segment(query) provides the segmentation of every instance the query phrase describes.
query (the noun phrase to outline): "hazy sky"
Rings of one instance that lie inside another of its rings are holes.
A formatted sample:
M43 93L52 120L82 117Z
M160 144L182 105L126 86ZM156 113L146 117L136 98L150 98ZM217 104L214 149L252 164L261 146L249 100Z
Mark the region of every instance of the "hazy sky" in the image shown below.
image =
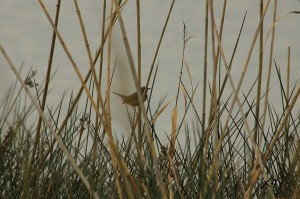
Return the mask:
M177 88L182 56L183 21L185 22L189 36L194 36L187 44L185 61L189 65L194 86L200 83L195 99L201 101L202 97L202 90L204 35L204 24L205 2L197 0L177 0L175 4L158 56L159 66L156 84L154 90L153 107L155 107L161 98L168 93L166 101L173 99ZM29 0L24 1L10 0L0 0L0 41L16 66L19 67L24 63L22 74L24 78L30 67L38 70L37 78L40 82L44 78L47 65L52 33L50 25L37 1ZM259 0L228 0L222 43L227 61L230 59L245 12L247 11L247 16L235 59L233 63L233 69L232 74L236 82L240 77L241 71L247 57L259 18ZM143 0L141 4L141 10L143 83L145 82L171 2L170 0ZM274 57L284 73L287 60L287 48L291 45L291 63L292 67L291 84L300 79L299 61L300 53L300 15L290 14L281 19L276 26ZM85 75L89 65L83 39L73 1L62 1L59 25L59 30L75 61ZM53 94L49 97L49 103L57 104L65 90L70 94L72 90L76 92L80 84L70 63L58 42L54 57L53 66L57 72L51 85ZM102 1L91 0L89 1L79 1L80 7L93 55L99 46L101 34ZM120 78L112 84L113 91L133 92L131 74L127 62L118 23L116 23L113 35L113 58L118 57L116 76ZM123 11L124 21L136 64L136 17L135 1L129 1ZM4 92L15 79L7 64L1 54L0 59L0 96L3 96ZM256 44L243 87L246 91L257 76L258 54ZM292 11L300 11L300 2L296 0L278 0L277 17L282 16ZM266 33L270 29L273 13L274 1L271 1L269 9L266 16L264 41L266 54L269 54L270 38L266 41ZM273 69L271 97L272 103L276 104L281 102L277 88L278 82ZM158 123L163 131L169 131L171 116L170 111L174 105L174 102L161 117L165 118ZM221 16L223 1L214 1L216 21L219 25ZM53 18L56 8L56 1L45 1L46 7ZM266 75L266 69L269 59L266 55L264 61L264 78ZM189 82L186 70L184 70L183 77L184 82L189 86ZM210 77L211 73L212 60L209 56L208 64ZM119 99L114 97L113 104L120 103ZM119 105L115 105L112 109L118 109ZM222 75L226 71L222 68ZM211 47L208 52L211 54ZM228 94L232 91L228 89Z

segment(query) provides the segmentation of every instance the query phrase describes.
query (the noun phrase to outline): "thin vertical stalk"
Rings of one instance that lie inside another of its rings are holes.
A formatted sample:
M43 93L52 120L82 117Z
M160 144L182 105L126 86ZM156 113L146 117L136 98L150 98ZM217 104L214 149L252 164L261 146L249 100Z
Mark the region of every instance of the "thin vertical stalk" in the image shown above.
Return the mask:
M160 48L160 46L162 42L163 37L171 14L174 6L175 0L172 0L172 1L167 17L165 22L164 25L159 41L159 42L157 46L156 50L151 66L147 81L146 86L148 87L152 74L154 67L155 62Z
M205 29L204 48L204 54L203 73L203 87L202 106L202 138L205 137L206 137L204 148L206 150L202 152L201 159L202 164L201 165L201 169L199 174L202 179L206 170L207 165L205 160L207 156L206 155L208 152L208 142L208 132L206 132L207 136L205 136L205 132L206 126L205 128L206 114L206 103L207 83L207 67L208 47L208 1L210 0L206 0L205 13ZM200 196L204 197L206 193L208 184L207 186L206 183L205 184L203 179L202 182L205 185L203 189L202 190L202 194L198 196Z
M112 13L113 15L113 1L111 1L110 19L109 29L108 40L108 50L107 59L107 89L106 93L107 105L107 116L108 118L106 122L106 125L108 125L108 128L111 129L111 113L110 96L110 89L111 81L110 83L111 71L110 73L111 65L111 48L112 36L113 18Z
M92 57L91 52L89 45L88 39L86 33L85 28L81 15L80 9L78 5L77 0L74 0L74 2L80 25L84 39L85 44L89 61L90 65L90 69L92 72L93 79L95 83L96 87L97 97L100 96L100 89L98 80L94 66Z
M286 97L287 99L285 100L287 104L286 103L286 107L287 107L290 100L290 96L289 98L290 93L289 89L290 81L290 45L288 48L288 58L287 69L287 73L286 90ZM285 129L285 157L289 162L290 165L289 150L289 117L286 122Z
M140 88L141 86L141 31L140 14L140 0L136 0L137 19L137 48L138 58L137 56L138 62L137 66L138 68L138 78ZM138 145L141 150L142 144L142 132L141 115L141 110L139 106L138 108L138 116L137 114L138 122ZM144 91L147 92L147 91L148 90Z
M259 57L258 76L258 80L256 96L255 118L254 135L254 141L259 144L259 140L257 140L257 136L259 131L259 124L260 102L261 88L262 74L263 56L263 28L264 20L263 18L260 25L259 40ZM260 18L262 17L263 11L263 0L260 0ZM254 161L256 158L254 154L253 155L251 160L250 172L254 164ZM251 171L250 173L249 171L248 181L251 181L252 176Z
M204 50L204 61L203 65L204 69L203 74L203 90L202 107L202 135L204 134L205 128L206 104L206 97L207 79L207 63L208 39L208 0L206 0L205 18L205 27Z
M48 63L47 71L45 80L45 84L42 101L41 105L41 109L44 113L48 91L49 84L50 80L52 66L52 62L54 54L55 45L56 41L56 34L54 30L53 30L52 34L52 38ZM33 164L35 158L35 154L37 149L37 147L40 137L41 126L42 122L42 118L40 117L39 117L37 127L36 134L32 151L30 161L28 167L28 175L31 175ZM58 22L60 9L61 0L58 0L57 3L56 8L55 21L54 23L56 27L58 26ZM35 184L32 193L35 193Z
M185 23L183 21L183 45L181 65L179 77L179 80L177 90L175 105L172 111L172 124L171 139L170 143L169 154L172 161L175 153L175 147L177 136L176 130L177 126L178 112L178 101L180 88L182 83L183 65L184 65L185 53L186 44L189 38L187 38L187 34L186 27Z
M259 65L258 82L257 89L256 102L255 123L254 138L257 143L260 141L256 139L259 131L259 122L260 104L261 85L262 80L262 76L263 60L263 25L264 21L262 20L260 27L260 32L259 39L260 37L259 50ZM262 16L263 12L263 0L261 0L260 3L260 17Z
M179 76L179 80L178 85L176 97L175 107L177 108L178 102L179 93L180 89L181 82L183 71L183 67L185 55L186 39L187 41L186 34L187 36L186 27L185 23L183 23L184 27L183 32L183 49L182 56L181 67Z
M239 33L237 40L235 44L235 46L232 54L231 59L229 63L229 68L231 71L232 65L232 61L233 63L234 58L238 45L243 28L247 13L247 12L246 10L243 20ZM228 74L226 72L226 74L221 87L219 96L218 97L218 104L220 101L225 88L228 78ZM221 50L217 51L220 52L220 51Z
M101 48L103 48L105 41L105 26L106 10L106 0L104 0L103 3L103 10L102 21L101 38ZM103 54L104 54L102 50L100 54L99 72L99 85L101 91L102 76L103 62ZM109 28L108 28L107 32L108 34L109 32ZM98 102L97 102L98 104L100 103ZM114 18L115 20L115 17Z
M262 128L261 138L264 134L264 130L267 113L268 101L270 85L270 80L272 68L273 53L275 37L275 33L276 27L274 26L276 25L272 26L272 35L270 47L269 63L268 66L267 85L266 83L266 94L264 104L264 109L263 114L262 125L261 130ZM277 0L275 0L274 3L274 10L273 19L273 23L274 25L276 21L277 9ZM262 143L261 142L262 139L260 139L260 145L259 143L260 147Z
M220 26L219 36L221 41L222 41L223 29L224 25L225 17L226 10L227 0L224 0L223 8L222 12L222 16ZM218 44L218 46L217 57L216 59L218 62L220 53L219 46ZM220 70L219 72L221 72Z
M210 115L214 116L213 117L214 122L210 124L214 124L214 147L215 149L219 142L218 129L218 118L217 91L217 58L215 46L216 46L215 41L215 30L214 23L215 25L214 16L214 11L213 0L210 0L209 2L211 21L211 26L212 46L213 67L213 76L211 102L211 108ZM218 158L216 158L212 165L211 165L214 176L213 180L214 188L213 197L214 197L217 191L218 187L218 164L219 166Z
M101 45L100 49L103 49L103 44L104 46L105 40L105 26L106 8L106 0L104 0L103 3L103 10L102 21L101 38ZM98 76L99 78L99 83L100 93L101 91L102 76L103 64L103 50L102 50L100 54L99 72ZM96 156L97 150L96 152L97 147L96 142L97 144L96 139L94 139L93 148L93 163L95 163L96 157ZM95 135L98 131L99 127L99 119L97 114L96 116L95 121ZM97 98L97 107L98 109L100 108L99 95ZM95 62L92 63L95 65ZM108 31L109 33L109 28Z
M108 52L107 57L108 61L107 66L107 88L108 88L106 93L107 97L107 118L108 118L106 122L107 127L111 130L111 126L110 107L110 102L109 98L110 94L109 88L110 86L109 78L110 80L110 68L111 50L111 40L113 21L113 9L114 5L113 0L111 0L110 4L110 14L108 32ZM115 172L114 173L115 179L115 183L118 191L119 197L120 198L122 199L123 197L123 193L119 179L119 178L116 165L114 159L112 159L112 165ZM113 154L118 152L116 151L111 151ZM125 178L124 180L127 185L127 181ZM131 195L130 192L129 190L129 194Z
M286 95L288 99L287 99L289 102L289 92L290 88L289 90L290 80L290 64L291 52L290 54L291 49L289 45L288 50L288 56L287 71L287 80L286 84L287 82L286 89Z

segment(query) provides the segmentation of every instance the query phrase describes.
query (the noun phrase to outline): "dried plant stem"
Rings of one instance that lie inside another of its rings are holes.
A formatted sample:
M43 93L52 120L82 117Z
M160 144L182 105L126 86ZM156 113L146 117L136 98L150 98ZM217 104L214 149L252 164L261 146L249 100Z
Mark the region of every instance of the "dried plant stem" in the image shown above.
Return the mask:
M207 83L207 67L208 47L208 12L209 12L208 8L208 4L209 0L206 0L205 17L205 28L204 47L204 54L203 73L203 84L202 103L202 136L200 139L201 141L204 137L205 138L205 142L204 149L202 153L200 158L202 163L201 170L202 173L206 172L207 164L205 160L207 156L208 152L208 147L205 147L205 146L208 146L209 136L208 137L208 132L209 131L205 132L206 126L206 103ZM199 196L205 197L208 187L208 185L206 185L202 190L202 195ZM203 175L200 177L204 178Z
M226 8L227 4L227 0L224 0L222 12L222 16L220 25L220 29L219 34L221 35L219 35L221 42L222 40L223 30L225 18ZM216 60L218 61L219 59L219 55L220 53L219 48L219 44L218 47L217 56Z
M229 63L229 68L231 72L232 65L238 45L243 28L247 13L247 12L246 10L243 20L239 33L237 40L235 44L235 46L232 54L231 59ZM218 102L219 104L224 91L228 78L227 72L226 74L221 87L219 96L218 97Z
M215 41L215 31L214 22L215 24L214 17L214 13L213 0L210 0L209 3L210 12L211 20L211 26L212 48L213 66L213 70L212 91L211 100L210 117L208 118L212 118L214 122L210 123L215 125L213 127L214 133L214 147L215 149L219 142L218 127L219 123L218 122L218 114L217 93L217 58L215 46L216 46ZM218 164L219 166L218 158L215 158L211 166L211 170L214 174L213 182L214 188L214 193L212 194L216 194L218 187ZM208 182L210 183L210 178L208 178ZM212 196L215 197L215 195Z
M270 52L268 68L268 72L266 88L266 95L264 103L264 107L262 123L262 128L261 126L262 131L261 136L264 136L264 132L266 120L267 113L268 101L270 86L270 82L272 67L273 57L273 53L275 37L275 26L272 26L272 35L270 47ZM277 6L277 0L275 0L274 3L274 12L273 19L273 23L274 25L276 20ZM259 145L261 146L261 142Z
M103 47L105 40L105 27L106 9L106 0L104 0L103 3L103 10L102 21L101 38L101 45L100 49L103 49ZM100 93L101 91L102 78L103 62L103 50L101 50L99 68L99 73L98 75L99 79L99 83ZM93 164L94 164L96 160L97 150L97 142L95 138L93 141ZM96 114L95 123L96 123L95 128L95 135L98 131L99 127L99 118ZM98 109L100 108L99 95L97 98L97 107ZM95 61L93 61L93 66L95 65Z
M259 45L259 59L258 78L257 91L256 98L256 102L255 117L254 136L254 140L258 143L257 137L259 130L259 123L260 103L261 87L262 77L263 59L263 38L264 34L263 29L263 19L260 25ZM260 0L260 17L262 16L263 12L263 0ZM256 157L253 157L253 162L255 158Z
M259 41L259 56L258 75L258 80L256 96L256 102L255 113L254 136L254 140L258 145L259 141L258 139L257 141L257 137L259 130L259 121L260 115L259 117L260 109L260 105L261 85L262 77L263 57L263 25L264 20L263 18L260 24ZM253 169L255 159L256 159L255 155L253 154L251 158L251 163L250 167L249 171L248 178L248 182L250 182L253 174L252 170ZM262 17L263 11L263 0L260 0L260 18Z
M203 76L203 86L202 103L202 135L204 135L205 130L206 112L206 100L207 76L207 63L208 39L208 1L210 0L206 0L205 18L205 27L204 50L204 58L203 69L204 67Z
M187 38L187 34L186 27L185 23L182 24L184 25L183 32L183 48L182 55L181 66L180 71L178 84L176 98L175 105L172 111L172 126L171 137L171 141L169 150L169 154L172 160L173 160L174 155L175 151L175 147L177 136L176 130L177 126L178 110L178 101L179 93L182 82L181 82L182 80L183 68L185 56L185 50L187 42L189 38Z
M52 66L52 62L54 53L54 49L56 40L56 35L55 31L53 31L52 36L52 40L50 50L49 58L46 76L45 80L45 84L42 101L41 105L41 109L44 113L44 108L45 108L48 91L49 84L50 80ZM31 175L33 165L36 151L40 136L41 126L42 122L42 118L40 117L39 117L37 127L36 134L33 147L31 154L31 158L28 167L28 175ZM61 0L58 0L57 3L55 18L55 25L57 28L58 24L59 15ZM35 188L33 189L33 193L35 192L34 190Z
M290 93L289 89L290 81L290 45L288 48L288 54L287 58L288 58L287 68L287 72L286 89L286 97L285 101L288 103L286 105L287 107L290 99ZM287 158L288 159L290 159L289 154L289 135L290 137L289 130L289 117L286 122L285 129L285 147L284 151L285 155Z
M172 12L175 1L176 0L172 0L172 1L167 17L165 22L164 25L159 41L156 49L155 54L153 58L153 59L150 70L147 81L146 86L148 87L152 74L154 67L155 62L160 48L160 44L161 45L164 34Z
M109 82L110 72L109 68L110 68L111 50L111 38L113 23L113 16L112 16L114 4L113 5L113 1L111 1L110 10L110 14L108 32L108 52L107 57L108 55L107 72L107 77L108 81L107 84L108 88L110 84ZM114 170L115 182L118 192L120 198L123 198L123 194L121 186L119 179L117 169L118 171L117 166L114 162L115 162L113 158L112 161L112 165ZM108 100L108 112L107 110L109 120L107 124L109 129L111 129L111 125L110 110L110 100ZM131 197L133 197L132 194L131 189L129 189L129 192L128 192ZM125 177L125 180L126 187L128 183L126 178ZM116 151L112 151L113 154L118 152ZM107 96L109 96L109 93L107 93Z
M136 12L137 18L137 50L138 58L137 56L138 62L137 66L138 68L138 75L139 87L141 87L141 71L142 73L141 64L141 58L142 60L141 53L141 31L140 8L140 0L136 0L136 8L137 14ZM142 133L142 129L141 112L140 107L138 107L138 117L137 115L138 123L138 145L141 150L142 147L143 138Z
M83 36L87 52L88 57L90 64L90 69L92 72L93 79L95 83L96 87L97 96L99 99L100 93L100 86L95 70L93 62L93 60L89 44L85 29L85 27L82 19L80 10L78 5L77 0L74 0L74 2L76 9L77 14L79 21Z

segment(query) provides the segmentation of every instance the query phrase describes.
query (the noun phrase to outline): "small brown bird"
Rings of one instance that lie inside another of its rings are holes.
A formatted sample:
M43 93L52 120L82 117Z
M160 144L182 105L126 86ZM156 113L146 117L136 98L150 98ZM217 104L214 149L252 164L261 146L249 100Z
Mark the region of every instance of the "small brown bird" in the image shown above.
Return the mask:
M132 94L127 96L119 94L120 93L112 92L115 94L119 96L123 99L123 104L125 103L130 105L133 106L139 106L139 102L137 92L136 92ZM147 98L147 90L151 89L150 88L146 88L144 85L142 88L141 86L141 92L143 96L143 100L144 102Z

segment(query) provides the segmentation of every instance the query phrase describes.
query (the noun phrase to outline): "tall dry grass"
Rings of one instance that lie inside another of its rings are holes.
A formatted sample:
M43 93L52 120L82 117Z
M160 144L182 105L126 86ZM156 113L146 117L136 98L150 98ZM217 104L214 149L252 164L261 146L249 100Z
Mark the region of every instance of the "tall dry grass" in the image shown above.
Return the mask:
M260 2L260 20L255 29L250 48L237 84L234 83L231 72L243 30L246 13L243 20L230 61L225 55L222 40L227 1L223 1L223 7L220 26L216 24L213 1L206 0L204 44L203 71L202 110L198 110L194 100L198 86L192 80L189 66L185 59L186 46L191 38L188 34L184 23L182 43L182 58L175 103L171 101L166 102L164 97L155 109L150 105L153 90L157 89L156 80L159 64L157 59L173 9L175 0L171 2L147 78L142 77L142 66L140 0L136 1L137 47L130 45L122 15L122 10L126 5L126 1L103 1L102 32L99 48L93 57L78 1L74 0L75 7L85 44L89 70L87 74L81 73L58 28L61 1L57 0L57 8L54 21L50 16L42 0L38 1L53 29L47 72L44 84L38 85L35 81L35 72L28 76L25 81L4 48L0 45L2 54L18 80L0 102L0 147L0 173L0 195L6 198L235 198L294 198L300 195L299 134L299 115L295 115L294 107L300 94L300 85L295 85L290 91L290 48L288 48L288 61L286 74L282 74L273 55L277 18L277 0L272 11L269 6L270 0ZM114 67L111 57L112 30L115 25L120 27L132 77L141 104L128 119L130 126L128 138L116 139L112 131L111 96L111 86L114 79ZM60 113L65 96L55 109L48 108L49 86L52 74L52 62L57 41L61 44L81 84L77 92L71 95L68 104L68 111L66 115ZM161 114L172 104L172 125L167 143L162 142L157 135L160 130L156 126L156 122L164 119ZM245 93L241 90L250 60L259 59L257 78L250 90ZM271 74L279 80L278 97L282 97L282 106L280 110L273 106L269 96ZM268 34L271 41L269 47L264 45L264 19L267 11L273 12L272 28ZM153 89L144 105L140 90L141 81ZM36 111L39 116L35 124L30 124L27 119ZM208 74L208 58L212 57L213 74ZM186 70L190 85L182 82L183 70ZM225 86L230 86L230 97L224 97ZM186 116L189 112L195 116L191 125ZM79 110L78 104L81 100L85 102L85 110ZM256 58L253 53L255 46L259 46L259 54ZM133 57L132 48L137 48L137 58ZM268 77L262 78L262 70L267 70ZM182 144L179 140L184 134L186 142ZM178 101L179 95L183 95L184 103ZM262 64L264 59L268 60L267 67ZM21 90L16 90L16 84L21 84ZM285 86L282 78L286 75L287 79ZM181 116L178 109L185 110ZM224 66L226 74L220 72ZM264 51L269 51L268 58ZM191 87L192 91L187 90L187 86ZM256 98L250 97L253 92ZM250 118L254 118L253 126ZM134 59L139 61L134 65ZM266 83L265 89L262 82ZM84 100L83 93L87 96Z

